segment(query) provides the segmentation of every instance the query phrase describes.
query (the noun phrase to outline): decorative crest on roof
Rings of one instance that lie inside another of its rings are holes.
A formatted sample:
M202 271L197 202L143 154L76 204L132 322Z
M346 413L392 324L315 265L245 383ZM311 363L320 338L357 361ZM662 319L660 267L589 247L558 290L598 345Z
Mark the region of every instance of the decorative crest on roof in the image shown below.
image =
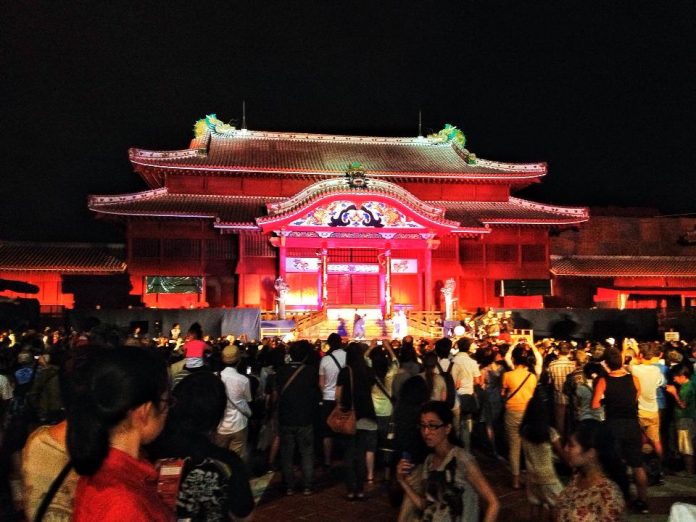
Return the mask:
M199 139L205 136L209 131L213 131L219 134L232 134L237 129L233 126L225 123L218 119L215 113L212 113L197 121L194 125L194 134L195 138Z
M447 123L444 128L439 131L439 132L428 135L428 138L431 143L453 143L464 149L466 142L466 137L462 131L455 126Z
M346 177L347 177L349 186L354 188L363 187L366 185L365 170L360 162L354 162L347 166Z

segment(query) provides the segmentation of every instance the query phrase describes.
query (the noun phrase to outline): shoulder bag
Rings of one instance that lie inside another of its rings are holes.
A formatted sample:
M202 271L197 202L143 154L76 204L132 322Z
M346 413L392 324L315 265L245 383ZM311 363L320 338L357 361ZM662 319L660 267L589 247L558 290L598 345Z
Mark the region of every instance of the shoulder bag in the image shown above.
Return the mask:
M354 435L356 432L356 418L354 406L354 401L353 378L351 366L346 366L350 375L351 391L351 396L350 407L347 411L343 409L339 401L337 401L335 407L328 417L326 421L328 425L335 433L347 435Z

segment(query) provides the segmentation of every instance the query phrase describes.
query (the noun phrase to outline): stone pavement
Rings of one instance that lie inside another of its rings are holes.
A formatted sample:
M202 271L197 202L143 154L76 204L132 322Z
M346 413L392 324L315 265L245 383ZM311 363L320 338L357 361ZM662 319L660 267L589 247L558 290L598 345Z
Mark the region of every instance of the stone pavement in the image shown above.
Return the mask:
M392 521L397 519L398 508L391 507L384 483L378 482L366 491L366 501L349 501L345 499L345 490L340 478L340 470L333 470L328 474L318 474L316 491L308 497L298 493L287 498L280 482L280 473L268 474L253 480L252 485L258 500L258 506L255 513L255 520L263 522L300 521L334 522L363 520L378 521ZM499 520L520 522L529 520L529 508L524 490L514 490L509 487L509 475L504 462L477 453L478 463L499 497L502 507ZM679 475L667 475L666 485L649 487L651 515L629 514L628 521L654 522L667 520L670 507L676 501L696 504L696 478Z

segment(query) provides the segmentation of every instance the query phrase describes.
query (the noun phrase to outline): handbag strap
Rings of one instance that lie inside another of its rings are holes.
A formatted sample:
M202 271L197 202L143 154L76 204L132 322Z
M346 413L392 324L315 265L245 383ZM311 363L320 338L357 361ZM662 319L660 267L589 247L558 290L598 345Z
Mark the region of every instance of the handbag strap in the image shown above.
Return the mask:
M66 477L72 468L72 462L68 461L60 472L51 484L46 494L42 500L34 516L33 521L36 522L40 522L43 518L51 502L64 481Z
M524 385L531 376L531 372L528 372L527 376L525 378L522 382L510 395L505 398L505 402L509 401Z
M304 364L301 364L294 372L286 382L282 388L280 392L280 395L284 394L283 393L296 377L305 366Z
M351 391L351 401L350 410L354 410L354 385L352 369L349 365L346 365L347 370L348 369L350 381L351 387L350 385Z
M327 354L331 357L337 366L339 370L339 372L342 368L342 367L335 357L332 353Z
M391 395L387 392L386 388L383 384L380 379L375 376L374 378L375 382L380 389L383 393L389 400L394 405L395 401Z

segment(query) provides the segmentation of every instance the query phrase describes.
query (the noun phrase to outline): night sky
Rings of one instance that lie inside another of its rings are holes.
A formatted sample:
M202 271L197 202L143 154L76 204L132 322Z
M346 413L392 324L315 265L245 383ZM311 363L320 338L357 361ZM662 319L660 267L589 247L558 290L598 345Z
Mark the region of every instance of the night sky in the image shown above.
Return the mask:
M649 206L667 213L696 213L696 4L692 1L642 2L443 2L395 3L376 0L365 4L318 2L187 3L187 9L172 9L173 2L3 2L0 20L0 81L2 141L0 239L46 241L121 241L117 228L96 218L86 209L87 194L115 194L147 189L127 160L127 148L176 149L188 147L195 120L214 111L222 121L240 120L242 100L246 100L249 129L404 136L416 136L420 108L425 132L438 131L446 122L459 126L467 136L467 147L483 159L525 162L548 161L549 173L542 183L517 194L541 202L594 206Z

